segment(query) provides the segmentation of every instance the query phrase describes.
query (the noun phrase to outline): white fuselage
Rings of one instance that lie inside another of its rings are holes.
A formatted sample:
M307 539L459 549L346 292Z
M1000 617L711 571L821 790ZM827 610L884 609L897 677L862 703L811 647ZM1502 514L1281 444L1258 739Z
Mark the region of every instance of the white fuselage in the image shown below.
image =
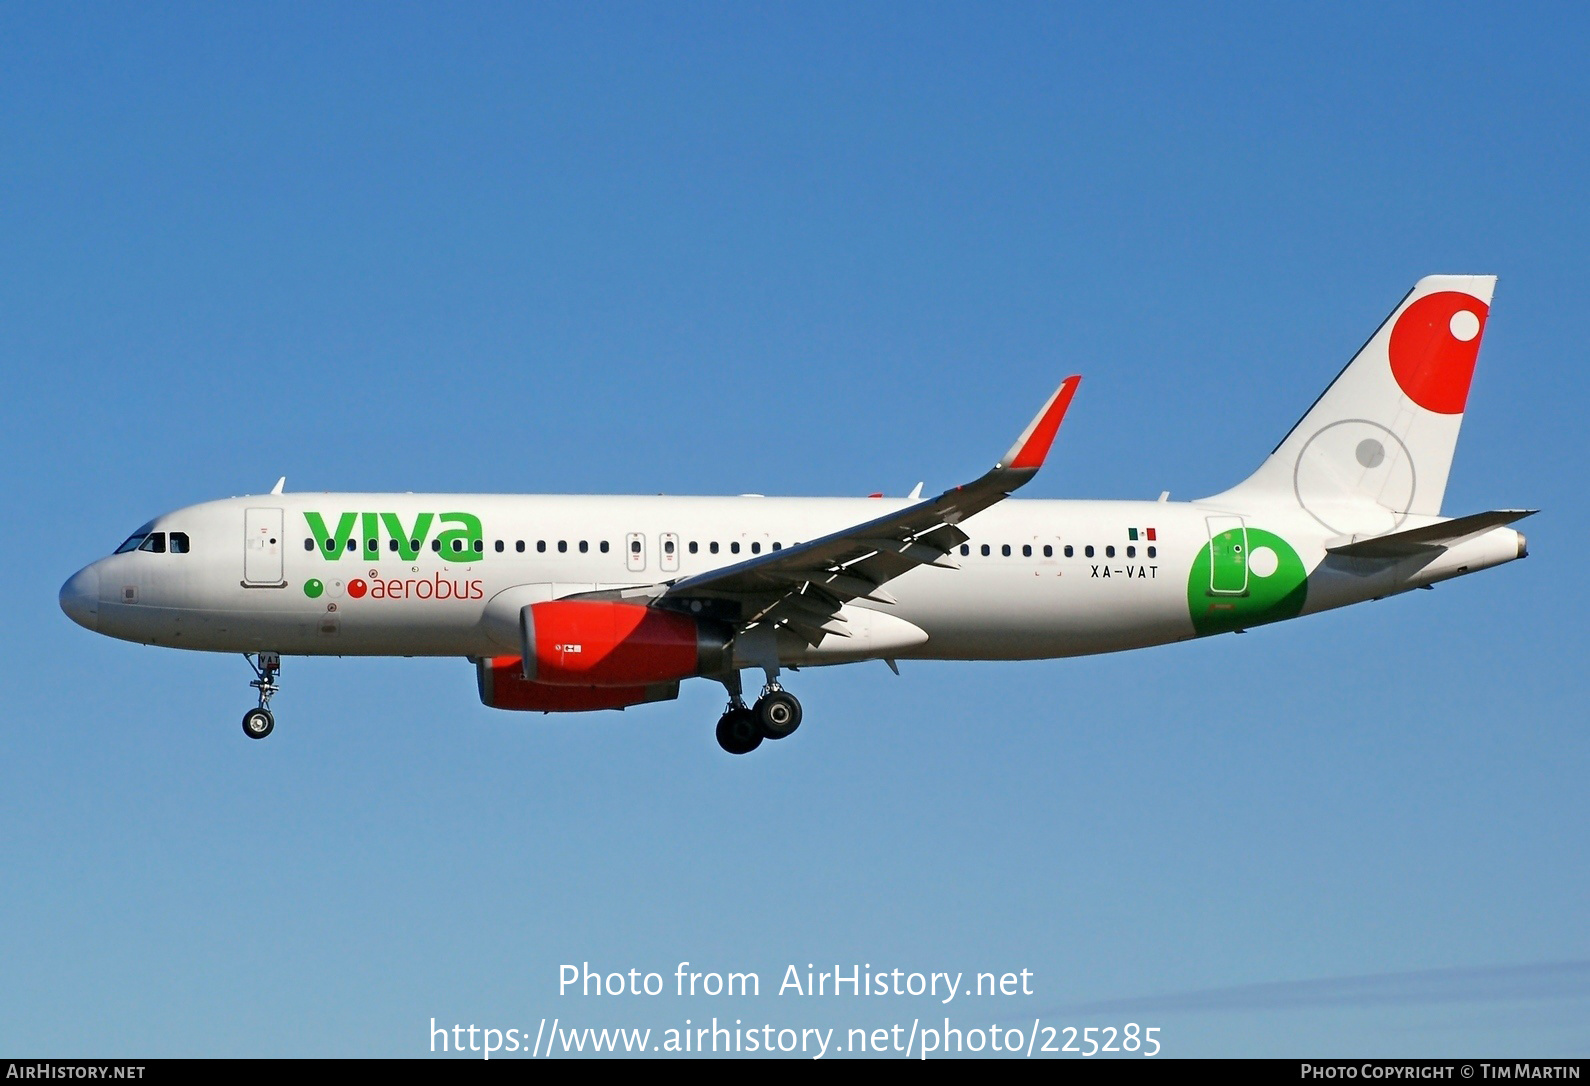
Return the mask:
M140 532L185 535L185 552L134 550L99 559L62 589L62 604L78 622L107 635L146 644L214 651L323 655L435 655L487 657L518 653L517 614L523 604L586 592L656 585L738 562L904 508L904 499L633 497L294 493L230 499L192 506L158 518ZM1234 509L1208 503L1007 500L961 524L971 540L952 554L960 569L918 567L887 585L896 603L852 602L848 612L881 612L871 636L826 638L817 646L780 644L783 664L822 663L866 658L1033 659L1100 653L1188 639L1206 631L1191 616L1268 575L1269 563L1240 557L1234 579L1212 588L1194 576L1196 562L1213 558L1212 534L1243 524L1285 538L1307 576L1303 614L1398 592L1517 558L1523 550L1520 534L1502 527L1416 562L1364 563L1325 555L1333 534L1301 509ZM1403 528L1440 519L1414 517Z

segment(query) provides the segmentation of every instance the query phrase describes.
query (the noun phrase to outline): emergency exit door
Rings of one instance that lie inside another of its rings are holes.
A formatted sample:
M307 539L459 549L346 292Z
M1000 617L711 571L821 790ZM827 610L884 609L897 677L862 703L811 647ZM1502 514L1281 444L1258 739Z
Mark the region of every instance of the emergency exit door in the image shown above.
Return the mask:
M640 572L646 568L646 549L645 536L640 533L628 533L625 541L626 563L627 569L631 572Z

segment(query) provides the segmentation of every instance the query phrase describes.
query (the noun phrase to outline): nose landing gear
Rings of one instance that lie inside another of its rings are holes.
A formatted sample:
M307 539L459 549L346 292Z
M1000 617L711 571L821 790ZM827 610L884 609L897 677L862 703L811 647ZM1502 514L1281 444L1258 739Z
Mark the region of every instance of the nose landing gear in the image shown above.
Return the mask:
M248 684L258 691L259 706L245 713L242 720L242 727L245 734L252 739L263 739L270 735L274 728L274 718L268 707L270 700L279 690L277 682L281 666L280 654L273 652L260 652L256 658L250 654L245 654L245 658L255 672L257 678Z

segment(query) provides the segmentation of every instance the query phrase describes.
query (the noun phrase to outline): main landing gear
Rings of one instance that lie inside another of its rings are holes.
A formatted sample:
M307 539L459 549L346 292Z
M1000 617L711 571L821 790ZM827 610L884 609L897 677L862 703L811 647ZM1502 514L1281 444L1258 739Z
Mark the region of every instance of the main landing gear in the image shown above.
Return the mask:
M279 691L277 680L281 666L280 654L273 652L260 652L256 659L250 654L244 654L257 677L249 685L258 690L259 706L245 713L242 720L242 727L245 734L252 739L263 739L270 735L274 728L274 718L268 707L271 697Z
M756 749L764 739L777 740L792 734L801 724L802 711L799 701L774 680L769 681L754 705L747 707L741 695L737 673L731 681L724 682L730 691L730 702L717 724L716 737L719 744L726 752L737 755L746 754Z

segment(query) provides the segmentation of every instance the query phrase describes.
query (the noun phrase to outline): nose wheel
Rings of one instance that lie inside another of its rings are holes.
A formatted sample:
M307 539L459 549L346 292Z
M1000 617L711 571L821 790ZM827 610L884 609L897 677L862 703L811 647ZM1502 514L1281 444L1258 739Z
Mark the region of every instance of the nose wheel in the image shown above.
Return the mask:
M255 656L245 653L245 658L257 676L249 685L258 691L258 707L248 711L242 718L242 729L249 738L258 740L268 737L274 729L274 718L268 707L271 699L280 689L277 681L281 666L280 654L272 652L262 652Z
M245 713L242 722L242 727L245 734L253 739L262 739L270 735L274 727L274 718L270 711L264 708L254 708Z

